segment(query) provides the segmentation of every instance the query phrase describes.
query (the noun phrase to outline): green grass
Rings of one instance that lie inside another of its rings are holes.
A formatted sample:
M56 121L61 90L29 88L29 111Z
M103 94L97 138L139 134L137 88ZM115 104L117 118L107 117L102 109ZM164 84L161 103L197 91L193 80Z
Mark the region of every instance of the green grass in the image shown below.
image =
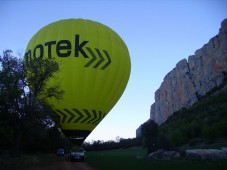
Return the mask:
M139 149L133 148L135 149L123 149L104 151L88 152L87 155L88 156L86 162L90 164L92 166L100 170L134 170L168 170L218 170L222 170L226 169L227 165L227 161L197 161L178 159L180 160L162 161L157 161L145 159L142 159L147 151L144 149Z

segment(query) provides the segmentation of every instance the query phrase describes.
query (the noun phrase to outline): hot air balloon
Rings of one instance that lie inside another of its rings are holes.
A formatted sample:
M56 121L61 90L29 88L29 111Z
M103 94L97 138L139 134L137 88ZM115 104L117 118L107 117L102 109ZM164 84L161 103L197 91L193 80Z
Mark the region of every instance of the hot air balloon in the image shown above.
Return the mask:
M61 87L65 92L63 97L60 101L53 98L49 98L47 101L51 108L59 117L59 122L63 133L72 140L75 144L80 145L92 131L109 112L117 102L123 93L129 79L131 66L129 53L126 45L117 33L108 27L100 23L94 21L81 19L65 19L49 24L41 29L32 37L27 46L24 59L25 63L28 64L35 59L52 58L59 63L60 71L55 73L55 78L50 79L47 86L51 86L61 81Z

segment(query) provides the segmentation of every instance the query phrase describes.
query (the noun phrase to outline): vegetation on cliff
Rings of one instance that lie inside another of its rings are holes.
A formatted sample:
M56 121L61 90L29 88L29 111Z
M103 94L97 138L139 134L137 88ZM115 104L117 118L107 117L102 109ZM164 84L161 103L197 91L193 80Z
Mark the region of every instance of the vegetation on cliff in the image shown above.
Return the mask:
M227 90L223 90L217 94L211 96L212 91L205 97L191 107L187 109L184 108L179 111L175 112L172 116L170 116L166 122L159 127L161 132L166 135L175 146L178 146L183 144L188 143L192 145L198 142L206 142L210 143L215 142L216 139L221 138L227 138Z

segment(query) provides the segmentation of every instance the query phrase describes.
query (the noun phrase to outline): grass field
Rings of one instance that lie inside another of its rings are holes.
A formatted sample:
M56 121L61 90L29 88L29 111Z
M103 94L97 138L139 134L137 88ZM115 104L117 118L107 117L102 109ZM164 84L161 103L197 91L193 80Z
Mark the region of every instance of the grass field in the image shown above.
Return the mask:
M90 164L92 166L100 170L155 170L226 170L227 168L227 161L197 161L178 159L180 160L162 161L158 161L143 159L141 158L145 156L146 150L144 149L132 148L134 149L122 149L105 151L89 152L87 154L88 158L87 156L86 162Z
M120 149L104 151L88 152L87 153L86 163L99 170L227 170L227 160L223 161L201 161L185 160L181 159L168 161L157 161L145 159L144 156L146 153L146 149L136 148L132 148L128 149ZM0 170L23 170L32 167L37 166L46 165L54 163L60 159L54 154L41 154L39 155L24 155L20 157L10 157L0 158Z

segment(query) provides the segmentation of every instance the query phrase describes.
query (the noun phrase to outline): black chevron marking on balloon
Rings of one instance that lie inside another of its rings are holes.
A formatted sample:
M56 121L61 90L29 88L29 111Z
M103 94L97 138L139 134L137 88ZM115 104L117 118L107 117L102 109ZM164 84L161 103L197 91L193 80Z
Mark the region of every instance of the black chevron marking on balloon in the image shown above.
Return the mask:
M97 53L100 58L101 59L97 62L99 63L95 63L97 64L93 67L96 68L104 61L104 59L100 51L98 50L100 49L95 48L97 49L95 49Z
M73 109L78 115L79 116L74 122L74 123L78 123L84 116L78 109Z
M91 118L91 116L88 110L87 109L83 109L86 114L87 117L82 121L80 122L83 123L84 123Z
M104 112L103 114L102 112L101 117L96 124L96 125L100 122L101 122L103 118L104 118L106 114Z
M92 58L92 59L88 61L86 65L83 67L89 67L97 58L95 54L93 52L89 47L86 47L87 51L91 54Z
M107 69L105 68L111 64L111 59L107 51L105 50L102 51L105 53L105 54L108 60L108 62L101 68L102 70Z
M102 119L103 118L103 114L100 110L99 112L99 118L95 121L91 124L93 124L97 125Z
M63 118L62 117L62 122L60 123L65 123L65 120L67 116L65 113L58 109L56 110L59 114L60 112L60 114Z
M93 121L97 118L97 115L95 110L92 110L94 117L86 123L88 124L91 123Z
M92 122L91 123L91 124L95 124L100 120L102 116L102 112L100 111L99 110L98 117L98 118Z
M86 49L90 54L92 58L84 65L84 67L88 67L92 65L97 59L98 58L99 56L99 61L95 64L93 68L97 68L106 60L108 61L103 65L101 69L103 70L107 68L111 63L111 58L106 50L103 50L103 51L105 55L106 59L104 57L101 53L99 49L95 48L96 52L98 55L98 57L95 54L92 50L91 48L87 47L86 48Z
M96 119L94 119L91 123L91 124L95 124L95 122L97 122L101 117L101 113L99 113L102 111L98 111L100 112L98 113L97 112Z
M72 120L75 116L73 113L66 109L62 109L70 115L70 117L67 122L67 123L71 123Z

